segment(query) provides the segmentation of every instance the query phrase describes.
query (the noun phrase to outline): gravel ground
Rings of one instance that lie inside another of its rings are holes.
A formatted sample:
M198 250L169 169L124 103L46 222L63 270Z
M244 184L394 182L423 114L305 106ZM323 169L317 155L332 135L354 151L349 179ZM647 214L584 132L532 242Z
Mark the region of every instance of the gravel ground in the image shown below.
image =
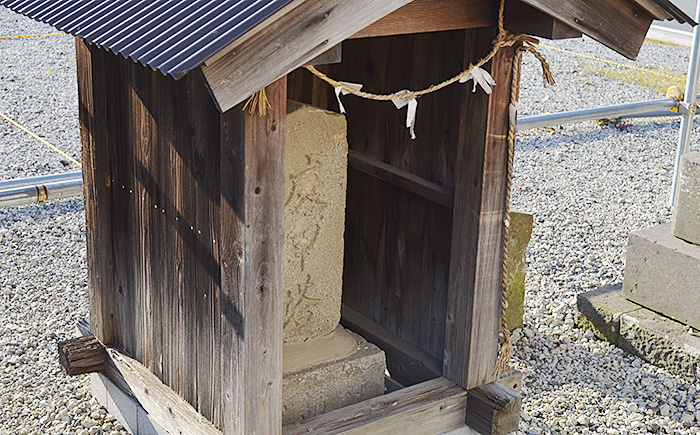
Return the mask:
M592 337L590 333L573 328L575 294L622 280L627 233L670 219L667 201L679 120L665 119L631 121L635 124L624 130L588 123L522 132L517 145L512 208L535 214L535 225L528 256L525 326L519 333L514 359L516 367L526 374L521 429L523 434L575 433L637 434L656 433L700 433L700 385L692 385ZM0 434L125 434L116 421L90 397L87 376L68 378L60 372L56 356L56 341L72 336L77 320L88 314L83 203L79 198L20 208L0 209ZM75 157L80 157L73 39L67 35L38 38L0 39L0 110ZM550 59L558 85L543 89L538 64L526 53L523 69L521 114L535 114L662 97L650 88L595 76L585 69L589 60L542 47L541 51ZM8 123L0 120L0 179L76 170L74 166ZM647 43L635 64L587 38L546 44L638 67L662 66L678 74L685 72L689 53L687 49ZM0 9L0 36L54 33L53 29Z

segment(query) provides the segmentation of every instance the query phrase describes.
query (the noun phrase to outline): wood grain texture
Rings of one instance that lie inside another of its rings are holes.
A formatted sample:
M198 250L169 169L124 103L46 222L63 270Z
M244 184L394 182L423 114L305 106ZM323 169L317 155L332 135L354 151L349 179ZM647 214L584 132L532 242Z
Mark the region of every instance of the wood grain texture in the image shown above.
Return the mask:
M443 376L466 388L472 388L491 381L498 351L498 336L500 321L501 277L503 255L502 244L503 219L506 207L507 147L508 112L514 48L501 50L487 66L497 84L490 96L481 93L461 106L462 119L470 119L470 123L464 125L461 134L456 178L460 182L455 188L455 204L453 221L450 263L445 351L443 361ZM488 28L469 41L475 46L469 50L483 50L496 32Z
M83 195L85 202L87 260L90 265L88 269L88 286L90 294L90 312L96 337L106 343L114 343L116 334L115 318L116 298L113 250L109 248L112 231L112 200L110 192L111 177L108 153L98 151L97 144L105 142L107 131L104 125L106 121L105 88L103 63L97 61L93 62L93 48L78 38L75 39L79 105L79 116L82 146Z
M419 33L487 27L495 25L497 3L479 0L415 0L351 36L351 38L359 38L385 36L404 34Z
M59 362L66 374L73 376L88 373L104 371L105 366L106 354L105 346L94 336L90 335L59 342L58 346Z
M342 62L342 44L338 44L314 58L305 65L322 65L338 63Z
M221 296L222 318L221 355L222 377L222 408L224 433L278 434L281 430L282 396L283 254L284 226L284 159L286 103L286 79L281 79L265 89L271 105L267 116L262 117L249 115L237 108L225 114L222 119L222 150L221 169L223 175L221 189L221 233L222 291Z
M396 434L405 433L413 435L430 435L446 432L462 425L465 419L466 391L444 378L438 378L426 382L353 405L318 416L301 423L284 427L283 435L292 435L313 434L317 435L346 434Z
M521 404L522 400L520 395L498 383L490 383L468 390L466 421L468 426L483 435L505 435L518 430Z
M351 150L348 154L348 162L349 166L384 181L436 203L449 208L453 208L454 195L451 190L440 185L423 179L408 172L396 168L381 161Z
M522 33L550 39L564 39L581 37L582 33L578 30L574 29L533 7L526 4L519 0L508 0L506 4L504 15L504 27L509 31L513 33Z
M356 32L410 2L410 0L386 0L379 2L371 0L357 0L350 2L342 0L308 0L291 3L284 9L284 13L275 14L275 20L266 20L247 36L225 48L226 54L213 62L206 61L202 68L210 88L222 111L226 111L244 100L255 92L316 57L344 40Z
M653 18L646 9L634 1L624 0L619 1L595 0L562 2L558 0L521 0L526 4L538 9L546 14L583 33L634 61L640 49Z
M151 371L136 360L115 349L108 349L108 354L112 364L123 378L131 393L148 413L150 418L171 434L194 435L220 435L221 433L217 428L174 391L158 379Z
M176 81L94 47L78 47L84 60L88 54L91 69L81 69L81 115L85 155L89 161L85 188L88 225L90 284L93 328L128 353L217 426L227 428L227 433L280 433L281 423L282 256L284 193L284 126L286 91L283 80L267 91L274 106L267 117L253 117L236 110L222 116L208 92L203 75L199 69ZM254 397L254 405L244 399Z
M443 354L447 285L452 214L449 209L403 189L354 169L349 169L343 303L440 360ZM365 100L349 96L343 100L347 109L348 141L351 150L439 186L446 191L454 189L454 169L460 120L458 111L445 111L445 107L459 107L461 99L472 98L467 86L457 86L420 98L416 122L417 140L411 140L405 125L405 110L397 110L392 104ZM469 31L451 31L425 34L349 40L344 43L343 63L328 67L334 76L347 81L366 84L367 88L380 93L424 88L462 70L465 62L463 48Z

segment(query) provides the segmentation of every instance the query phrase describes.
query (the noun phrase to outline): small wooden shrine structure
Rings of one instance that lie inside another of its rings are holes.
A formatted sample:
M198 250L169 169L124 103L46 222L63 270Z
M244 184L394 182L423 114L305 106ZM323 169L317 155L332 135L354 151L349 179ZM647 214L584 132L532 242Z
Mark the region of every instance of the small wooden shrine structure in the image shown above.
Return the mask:
M260 21L186 71L156 71L125 58L138 49L124 43L114 50L109 43L126 35L97 36L106 19L97 13L90 35L65 27L73 15L26 13L79 36L76 46L83 154L90 302L90 327L96 341L108 347L103 356L73 363L73 373L100 371L139 402L162 427L176 433L272 434L389 433L435 434L468 425L482 433L504 433L517 427L519 416L518 380L497 384L494 373L499 347L504 227L509 186L509 108L519 77L519 42L502 47L484 67L497 83L490 95L460 83L421 97L416 119L417 139L411 140L404 113L389 103L346 96L349 158L341 323L383 349L396 391L289 426L282 427L282 340L285 123L287 98L337 111L334 89L300 68L311 63L335 79L358 83L375 93L424 88L458 74L487 55L497 34L499 3L493 0L296 0L237 2L254 9L276 7ZM628 57L636 56L652 19L664 19L668 12L651 0L507 0L505 11L505 30L553 38L575 37L585 33ZM250 96L264 87L269 103L265 116L240 110ZM152 16L144 12L128 31L147 34ZM84 349L74 343L63 350L67 363ZM197 24L199 29L221 25L214 16ZM23 13L22 6L6 0L1 2ZM60 8L71 2L42 2Z

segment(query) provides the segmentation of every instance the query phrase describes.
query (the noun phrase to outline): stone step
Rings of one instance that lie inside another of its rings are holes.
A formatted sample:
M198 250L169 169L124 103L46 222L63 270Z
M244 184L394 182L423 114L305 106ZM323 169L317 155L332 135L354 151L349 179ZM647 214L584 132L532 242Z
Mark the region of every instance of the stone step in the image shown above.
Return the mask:
M628 246L622 293L629 300L694 328L700 329L700 247L672 236L670 224L664 224L631 233Z
M648 362L663 368L691 382L700 382L700 336L694 333L689 333L689 328L685 325L628 301L622 294L621 285L619 284L577 295L577 305L576 326L594 331L595 335Z

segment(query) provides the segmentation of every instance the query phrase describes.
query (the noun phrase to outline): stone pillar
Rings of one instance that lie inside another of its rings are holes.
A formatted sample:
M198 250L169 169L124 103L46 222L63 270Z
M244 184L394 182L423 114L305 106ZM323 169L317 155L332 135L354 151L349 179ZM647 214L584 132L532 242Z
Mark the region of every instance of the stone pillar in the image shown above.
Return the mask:
M289 101L287 107L286 181L285 186L284 301L283 400L283 424L295 422L382 394L384 389L385 355L380 349L339 326L341 306L344 251L344 233L347 179L347 157L348 149L345 119L342 115L299 103Z
M684 155L681 160L681 167L679 173L679 177L672 220L672 235L695 245L700 245L700 152L695 152Z

